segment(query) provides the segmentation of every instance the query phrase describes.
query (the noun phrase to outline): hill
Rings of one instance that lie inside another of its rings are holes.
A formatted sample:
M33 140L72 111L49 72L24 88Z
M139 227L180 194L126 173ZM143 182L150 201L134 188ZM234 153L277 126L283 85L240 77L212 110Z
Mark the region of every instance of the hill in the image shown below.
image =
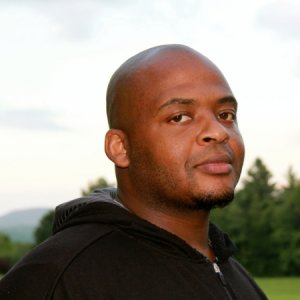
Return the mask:
M33 242L33 232L42 217L45 213L49 211L49 208L32 208L34 209L19 210L13 211L0 217L0 231L6 234L10 237L12 241L29 242Z

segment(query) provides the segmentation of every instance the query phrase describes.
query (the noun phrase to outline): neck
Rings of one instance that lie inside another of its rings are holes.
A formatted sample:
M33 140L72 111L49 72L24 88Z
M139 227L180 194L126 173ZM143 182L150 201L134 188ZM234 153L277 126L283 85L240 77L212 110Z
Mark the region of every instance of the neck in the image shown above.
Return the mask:
M120 192L119 197L124 206L130 211L141 218L177 236L183 240L189 245L201 253L212 261L215 259L214 253L208 242L209 220L209 211L201 210L186 212L173 211L165 209L157 209L157 208L144 205L143 201L137 201L137 198L131 196L129 201L122 201L130 197L125 197Z
M212 261L215 259L213 251L209 245L209 239L208 235L209 229L209 212L201 210L189 213L185 213L181 215L177 214L171 214L167 212L157 211L140 216L152 223L168 231L184 240L185 242L208 258Z

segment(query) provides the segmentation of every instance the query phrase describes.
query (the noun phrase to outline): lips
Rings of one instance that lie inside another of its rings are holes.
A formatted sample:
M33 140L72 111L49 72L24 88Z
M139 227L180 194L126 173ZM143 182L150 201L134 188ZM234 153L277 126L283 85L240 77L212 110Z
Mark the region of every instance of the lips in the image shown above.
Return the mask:
M197 164L195 166L196 169L201 171L204 173L211 175L225 175L231 173L233 169L232 162L232 160L230 156L226 154L219 154L211 156Z

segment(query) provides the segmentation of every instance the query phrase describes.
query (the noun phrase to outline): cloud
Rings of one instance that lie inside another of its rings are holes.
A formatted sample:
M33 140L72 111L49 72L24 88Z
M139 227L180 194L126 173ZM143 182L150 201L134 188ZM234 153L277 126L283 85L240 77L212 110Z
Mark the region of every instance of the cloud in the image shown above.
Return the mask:
M12 14L13 19L15 13L24 23L22 28L16 28L20 31L26 32L26 30L31 30L31 24L39 23L43 30L49 30L55 37L79 40L85 39L90 37L92 32L93 22L97 12L102 12L106 1L100 2L93 0L88 0L84 1L76 0L72 1L68 0L51 0L53 1L45 0L27 0L23 1L17 0L12 1L0 0L0 5L3 14L6 10L8 15Z
M0 110L0 127L5 127L18 129L31 130L43 130L50 131L64 130L68 129L59 125L55 120L55 113L46 110L34 109L13 109L9 110Z
M128 7L128 4L120 0L108 1L110 0L29 0L0 0L0 6L2 6L2 10L6 8L10 13L10 9L22 17L21 18L25 20L25 29L28 23L32 23L31 18L38 19L40 18L45 20L40 20L41 26L48 26L55 36L59 38L73 40L82 40L91 38L96 30L94 27L94 21L99 19L105 21L114 15L116 12Z
M257 20L257 24L268 29L273 31L281 38L300 39L300 3L295 1L281 1L272 2L262 8L258 15Z
M87 39L91 37L92 33L93 21L96 15L96 12L100 10L101 12L101 5L95 1L91 0L87 1L72 1L64 0L62 1L49 1L41 3L37 3L32 7L42 13L46 16L52 18L57 24L57 32L59 37L78 40Z
M148 3L137 0L128 1L116 0L34 0L0 0L0 5L12 8L14 12L18 10L18 19L25 19L25 31L23 27L21 32L26 31L26 27L33 23L33 28L38 27L36 19L38 19L43 30L49 31L55 38L81 42L95 37L106 38L112 27L114 28L118 27L118 32L124 28L130 27L130 30L138 30L141 25L146 24L150 26L159 21L165 24L171 21L178 22L178 18L188 18L194 15L196 11L199 11L199 1L195 0L186 0L184 4L179 0L165 0L167 1L154 0Z

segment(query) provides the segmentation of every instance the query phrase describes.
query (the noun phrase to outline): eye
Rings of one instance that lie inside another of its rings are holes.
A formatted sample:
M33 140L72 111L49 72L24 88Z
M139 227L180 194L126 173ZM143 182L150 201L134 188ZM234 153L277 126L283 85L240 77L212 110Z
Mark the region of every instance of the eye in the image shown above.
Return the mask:
M236 113L232 112L223 112L219 114L218 117L219 119L229 122L234 122L236 119Z
M182 114L178 114L169 119L169 122L172 123L183 123L189 120L191 120L191 117L185 114L181 113Z

